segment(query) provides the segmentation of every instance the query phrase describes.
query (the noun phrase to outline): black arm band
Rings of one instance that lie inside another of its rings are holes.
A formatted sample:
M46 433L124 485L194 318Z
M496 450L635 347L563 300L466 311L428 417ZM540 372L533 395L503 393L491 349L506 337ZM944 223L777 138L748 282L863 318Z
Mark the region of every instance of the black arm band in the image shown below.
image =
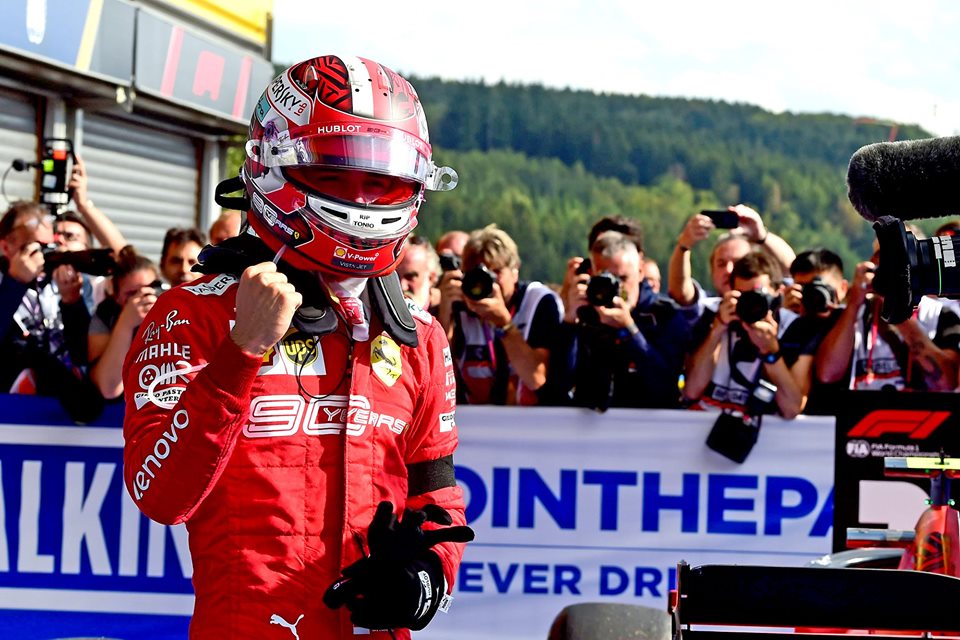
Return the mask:
M418 496L435 490L456 485L453 461L453 456L449 455L441 458L407 465L408 485L408 497Z

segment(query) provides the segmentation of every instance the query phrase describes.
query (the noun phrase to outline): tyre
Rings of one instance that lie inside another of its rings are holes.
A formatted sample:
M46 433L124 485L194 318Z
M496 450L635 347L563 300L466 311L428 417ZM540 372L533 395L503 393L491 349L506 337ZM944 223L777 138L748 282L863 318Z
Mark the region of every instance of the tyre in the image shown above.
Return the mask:
M548 640L671 640L671 619L667 611L639 605L608 603L582 603L568 606L559 613L552 624Z

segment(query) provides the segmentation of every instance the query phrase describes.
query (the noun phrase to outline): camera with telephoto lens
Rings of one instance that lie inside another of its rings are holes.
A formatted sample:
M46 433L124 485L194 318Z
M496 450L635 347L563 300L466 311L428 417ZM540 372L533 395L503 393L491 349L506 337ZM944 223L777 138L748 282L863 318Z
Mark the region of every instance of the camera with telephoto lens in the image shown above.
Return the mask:
M802 298L802 304L807 313L814 314L822 313L828 310L832 304L837 303L837 297L836 290L819 276L815 276L809 283L803 285L801 292Z
M493 292L493 286L496 281L496 277L493 272L481 263L463 275L461 287L464 295L472 300L477 301L490 297Z
M888 323L896 325L908 320L925 295L960 300L960 271L957 267L957 256L960 251L960 236L950 234L924 239L919 238L905 227L904 220L936 218L957 215L957 180L960 176L960 135L916 140L903 140L870 144L860 149L851 156L847 174L848 198L859 214L873 224L879 248L879 264L871 287L884 299L880 316Z
M70 265L78 272L94 276L103 276L110 275L117 265L111 250L106 248L77 251L61 251L56 244L48 244L41 247L44 259L44 269L48 274L53 272L58 267L64 265Z
M602 273L592 276L588 282L586 292L586 296L588 303L594 306L606 307L610 308L614 307L614 299L621 295L622 286L621 279L609 272L605 271Z
M956 257L960 251L960 236L947 236L919 239L907 229L900 219L885 217L878 220L874 225L879 247L880 260L873 283L874 290L883 297L882 318L891 324L898 324L910 318L914 309L925 295L956 299L960 297L960 269L956 268Z
M780 298L765 292L755 290L743 292L737 301L736 308L736 313L741 322L748 324L752 324L761 320L766 317L769 312L776 310L779 306Z

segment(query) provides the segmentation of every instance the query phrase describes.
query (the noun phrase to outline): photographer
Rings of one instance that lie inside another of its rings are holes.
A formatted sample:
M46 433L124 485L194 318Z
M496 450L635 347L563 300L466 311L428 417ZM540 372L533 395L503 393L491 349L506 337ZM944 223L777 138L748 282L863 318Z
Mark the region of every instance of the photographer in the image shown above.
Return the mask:
M847 304L817 350L816 375L821 383L841 383L850 389L871 389L953 391L956 385L960 343L960 318L939 299L924 296L912 317L897 325L891 325L879 318L883 298L872 289L879 257L876 252L871 261L859 262L846 298Z
M464 249L462 271L451 272L442 294L441 307L460 301L465 307L454 314L455 325L451 344L461 383L457 388L465 402L472 404L527 405L552 403L552 393L547 374L552 355L552 344L561 320L559 297L542 283L519 281L520 260L516 244L508 234L493 225L472 232Z
M677 383L689 337L689 329L673 302L657 296L640 273L642 254L637 247L638 237L607 230L599 235L591 247L589 262L576 256L569 261L563 289L566 293L564 319L557 347L556 375L560 386L572 396L573 404L603 411L610 407L676 407L678 392Z
M102 401L83 374L86 363L86 337L90 316L82 297L82 284L75 269L65 263L50 273L45 272L45 251L53 251L53 221L40 204L29 202L17 202L0 218L0 247L4 260L0 291L0 343L6 356L0 369L0 389L7 391L15 387L19 391L33 391L42 395L56 396L75 420L86 421L99 414Z
M802 323L796 323L797 314L780 307L781 269L768 255L752 251L734 264L730 276L731 289L723 295L716 313L708 310L703 315L694 331L696 350L689 359L685 381L684 398L698 408L746 414L748 402L754 393L775 387L775 392L764 412L778 411L785 418L793 418L803 410L810 387L813 363L812 337Z
M121 249L112 278L112 295L99 304L90 324L88 340L88 351L91 364L90 377L105 399L117 399L123 394L122 366L137 329L154 304L163 287L157 269L149 259L137 253L132 245Z
M437 242L435 248L439 259L440 275L434 289L431 293L431 298L437 301L431 312L439 321L447 335L448 341L452 340L455 323L454 318L454 310L462 306L462 297L460 287L460 280L463 275L461 267L463 249L469 239L469 234L460 230L452 230L443 234Z
M804 324L818 345L842 315L849 284L843 274L843 262L839 255L825 248L819 248L801 252L790 266L790 272L794 283L785 289L784 306L802 317L797 322ZM835 415L836 405L847 385L841 383L823 383L814 375L804 413L810 415Z
M77 211L66 211L57 215L53 223L54 239L58 251L69 252L87 252L92 249L94 236L104 249L109 249L115 257L125 244L124 237L116 226L94 203L88 196L88 180L84 163L79 156L75 156L75 161L67 187ZM68 264L63 267L58 267L62 280L73 280L73 286L80 286L83 299L90 315L105 296L105 277L101 275L83 273L73 264ZM79 257L76 261L82 263L84 258Z

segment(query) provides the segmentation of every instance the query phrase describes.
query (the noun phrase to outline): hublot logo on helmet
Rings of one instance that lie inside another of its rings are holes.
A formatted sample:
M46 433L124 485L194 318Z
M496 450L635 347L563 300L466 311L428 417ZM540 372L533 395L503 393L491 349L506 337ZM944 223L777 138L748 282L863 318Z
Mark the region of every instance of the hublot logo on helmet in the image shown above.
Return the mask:
M360 133L363 128L359 125L352 124L348 125L341 125L326 125L317 127L317 134L344 133Z

